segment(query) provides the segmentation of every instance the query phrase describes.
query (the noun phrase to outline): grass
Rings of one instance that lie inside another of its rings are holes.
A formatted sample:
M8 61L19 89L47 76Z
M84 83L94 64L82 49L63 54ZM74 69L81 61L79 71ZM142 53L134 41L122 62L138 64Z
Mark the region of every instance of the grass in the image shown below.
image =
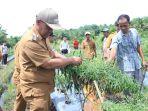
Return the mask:
M14 54L14 49L13 48L9 48L9 50L8 55L11 56Z
M135 104L136 103L132 104L134 103L128 103L122 102L124 103L120 102L122 103L116 103L108 100L104 102L106 103L103 104L103 110L108 111L148 111L148 105L147 107L148 102L146 101L145 103L141 103L144 101L141 101Z
M110 100L106 100L103 104L103 109L106 111L148 111L148 87L144 87L143 91L141 93L137 94L136 94L132 97L125 98L123 101L119 101L117 102Z
M3 88L4 84L7 88L7 91L6 89L3 95L3 98L2 99L4 103L2 107L3 109L3 111L11 111L9 110L13 108L13 107L15 95L15 90L14 85L9 81L11 81L12 73L14 69L14 61L11 61L7 66L0 69L0 80L2 85L0 85L0 88L4 89ZM1 94L3 91L4 90L1 90Z
M2 107L3 110L6 111L12 111L14 103L15 97L16 97L15 88L14 84L8 84L8 90L6 91L5 92L3 96L3 100L4 104Z
M139 33L141 37L142 46L144 54L145 60L148 61L148 38L147 40L148 31L143 31Z
M1 65L0 74L0 81L4 84L8 84L11 78L13 70L14 70L14 62L12 62L14 61L10 62L7 66L2 68L2 67Z

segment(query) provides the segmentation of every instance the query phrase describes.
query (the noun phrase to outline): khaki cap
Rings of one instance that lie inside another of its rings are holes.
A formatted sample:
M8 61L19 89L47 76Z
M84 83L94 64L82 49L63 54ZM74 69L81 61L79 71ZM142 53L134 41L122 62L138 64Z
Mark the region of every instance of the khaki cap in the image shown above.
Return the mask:
M39 12L36 16L36 20L40 20L44 22L50 27L53 29L64 29L60 26L58 18L58 13L51 8L47 8Z
M104 28L102 31L103 32L108 32L110 30L108 28Z
M91 35L91 33L87 31L86 33L85 31L85 35Z

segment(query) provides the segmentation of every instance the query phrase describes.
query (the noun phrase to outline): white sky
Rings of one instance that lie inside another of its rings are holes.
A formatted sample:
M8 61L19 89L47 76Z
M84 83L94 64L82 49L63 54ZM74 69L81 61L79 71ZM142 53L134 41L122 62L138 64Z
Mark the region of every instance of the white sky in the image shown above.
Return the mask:
M1 5L0 8L0 23L10 36L11 35L22 35L26 30L29 27L33 24L35 20L35 16L37 12L45 8L52 8L56 10L59 14L59 19L60 23L63 27L68 29L71 28L75 28L88 24L108 24L112 23L113 24L114 22L120 14L129 14L131 18L139 17L148 16L148 0L0 0Z

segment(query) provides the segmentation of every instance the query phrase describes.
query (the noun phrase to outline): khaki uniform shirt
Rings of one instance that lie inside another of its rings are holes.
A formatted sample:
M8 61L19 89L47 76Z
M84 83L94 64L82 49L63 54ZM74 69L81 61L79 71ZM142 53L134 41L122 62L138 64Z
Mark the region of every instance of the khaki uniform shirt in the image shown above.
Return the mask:
M84 54L84 58L92 59L95 55L96 53L96 46L94 42L95 41L89 40L91 41L83 40L82 45L83 52Z
M16 85L20 84L20 76L19 78L20 74L20 70L19 59L19 42L15 45L14 52L14 57L15 57L14 61L15 65L15 69L13 75L13 83Z
M110 47L113 37L116 37L114 36L118 33L116 32L115 32L111 34L107 37L106 42L106 48L110 48Z
M42 84L54 85L54 74L55 70L53 69L45 69L39 66L42 65L44 61L50 60L52 58L49 55L51 49L49 45L49 39L43 39L39 34L35 28L34 26L32 29L27 32L26 33L22 38L20 42L19 59L20 66L21 70L20 75L20 81L21 85L25 85L30 86Z

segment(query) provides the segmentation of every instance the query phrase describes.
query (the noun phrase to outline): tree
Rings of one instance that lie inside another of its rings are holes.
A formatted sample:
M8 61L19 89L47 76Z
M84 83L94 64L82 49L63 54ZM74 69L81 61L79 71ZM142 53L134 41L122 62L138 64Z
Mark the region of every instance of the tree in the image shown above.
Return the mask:
M11 36L9 37L11 38L7 38L7 42L9 47L11 47L11 48L15 46L15 44L19 41L21 37L19 36L13 36L15 37Z
M7 35L6 30L3 29L1 25L0 28L0 44L5 43L3 42L7 42Z

